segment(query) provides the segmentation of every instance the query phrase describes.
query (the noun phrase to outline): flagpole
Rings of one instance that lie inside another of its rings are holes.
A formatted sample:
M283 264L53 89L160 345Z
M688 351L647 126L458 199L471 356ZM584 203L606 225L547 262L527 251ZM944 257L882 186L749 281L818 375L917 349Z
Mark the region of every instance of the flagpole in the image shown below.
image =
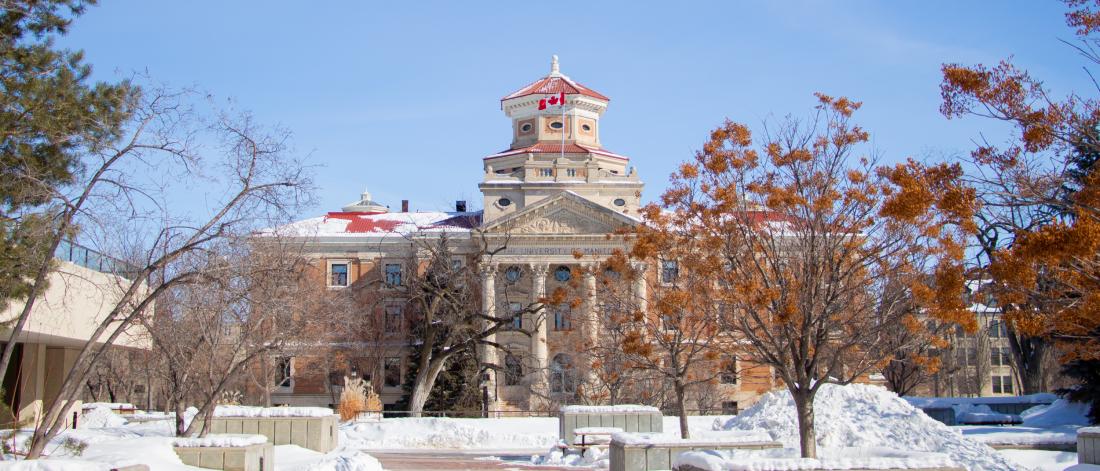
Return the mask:
M564 161L565 138L567 129L566 123L565 102L564 98L565 94L563 92L562 96L563 98L561 102L562 114L562 122L563 126L562 131L561 156L563 163Z

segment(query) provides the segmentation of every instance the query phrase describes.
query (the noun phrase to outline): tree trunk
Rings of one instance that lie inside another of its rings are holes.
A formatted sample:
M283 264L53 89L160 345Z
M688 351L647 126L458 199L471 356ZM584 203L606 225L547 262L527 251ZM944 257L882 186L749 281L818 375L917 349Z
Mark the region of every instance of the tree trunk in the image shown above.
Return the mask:
M439 374L443 369L446 359L441 360L433 357L427 364L426 368L422 368L418 370L409 404L411 417L421 417L424 405L430 393Z
M681 438L691 438L690 435L688 424L687 412L685 402L686 389L681 380L677 379L674 383L674 388L676 396L676 402L678 410Z
M816 437L814 421L813 398L809 391L797 390L791 387L790 391L794 400L796 408L798 423L801 452L801 457L806 458L816 458Z
M175 420L175 435L179 437L185 436L187 425L185 421L185 413L184 402L180 400L175 400L175 413L176 411Z

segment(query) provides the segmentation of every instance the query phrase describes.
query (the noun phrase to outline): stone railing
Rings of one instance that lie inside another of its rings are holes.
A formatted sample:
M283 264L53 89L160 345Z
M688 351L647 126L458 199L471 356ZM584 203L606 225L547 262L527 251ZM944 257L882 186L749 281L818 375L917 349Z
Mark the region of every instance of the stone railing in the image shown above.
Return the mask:
M647 406L627 405L619 406L563 406L559 412L559 438L563 440L568 444L573 444L575 439L574 430L578 428L591 427L614 427L626 432L663 432L663 416L657 408Z
M1088 427L1077 430L1077 451L1079 464L1091 464L1100 465L1100 427Z
M610 471L640 471L672 469L673 462L680 453L696 450L768 449L782 447L782 443L751 436L731 435L724 437L717 435L691 439L685 439L661 434L629 433L621 433L613 435L609 449Z

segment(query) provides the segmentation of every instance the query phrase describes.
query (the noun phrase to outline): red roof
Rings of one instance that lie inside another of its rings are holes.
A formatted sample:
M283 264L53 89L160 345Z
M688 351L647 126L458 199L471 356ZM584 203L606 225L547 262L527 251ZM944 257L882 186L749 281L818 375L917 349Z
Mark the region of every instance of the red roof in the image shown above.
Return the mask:
M563 92L567 94L579 94L595 98L609 102L609 98L574 81L563 75L552 75L540 79L501 99L502 101L529 95L542 94L557 94Z
M542 141L530 146L514 149L508 149L501 152L484 158L483 160L525 153L548 153L553 154L562 152L562 144L559 142L552 142ZM624 160L629 160L628 157L611 152L602 149L584 146L574 143L565 143L565 153L583 154L590 153L601 155Z
M416 213L379 213L357 212L329 212L324 219L336 219L350 221L343 232L348 233L388 233L407 232L413 229L421 230L444 229L469 229L479 226L481 222L481 214L477 212L438 212Z

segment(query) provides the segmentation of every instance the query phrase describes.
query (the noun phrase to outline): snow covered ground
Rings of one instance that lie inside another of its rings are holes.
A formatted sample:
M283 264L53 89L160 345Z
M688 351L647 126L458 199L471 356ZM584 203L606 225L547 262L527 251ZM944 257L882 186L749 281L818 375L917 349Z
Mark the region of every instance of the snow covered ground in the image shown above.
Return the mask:
M1087 405L1082 403L1072 403L1061 398L1048 406L1036 406L1022 413L1023 424L1018 426L963 426L953 427L959 430L966 436L980 442L992 445L1067 445L1076 443L1076 431L1080 428L1089 424L1086 418Z
M147 464L152 471L200 471L204 469L184 465L172 449L177 440L196 447L206 442L242 443L256 440L239 436L227 437L212 435L207 440L173 438L174 422L169 420L135 423L129 423L105 407L98 407L85 413L80 421L81 429L63 431L46 449L47 459L32 461L0 461L0 470L37 471L105 471L114 467L137 464ZM275 448L277 471L378 471L382 469L376 460L365 453L346 447L324 454L294 446L279 446ZM17 449L24 448L30 433L24 431L16 433L13 439Z

